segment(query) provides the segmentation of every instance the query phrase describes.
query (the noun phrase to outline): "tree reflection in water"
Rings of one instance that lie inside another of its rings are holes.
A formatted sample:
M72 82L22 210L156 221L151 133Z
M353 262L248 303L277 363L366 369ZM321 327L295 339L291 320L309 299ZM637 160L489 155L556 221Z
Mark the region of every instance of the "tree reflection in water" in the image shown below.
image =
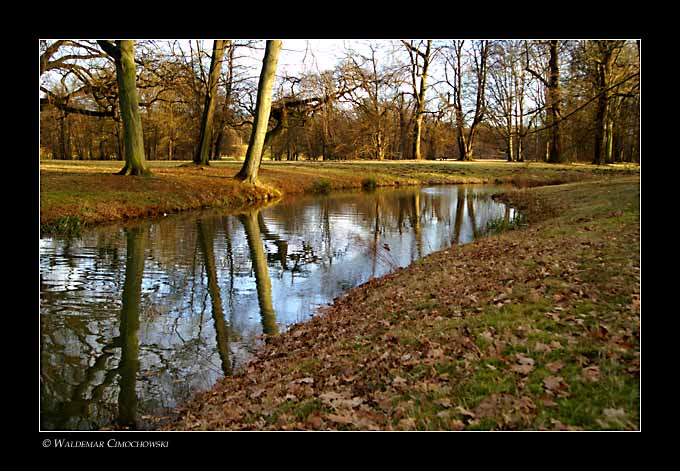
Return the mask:
M238 217L245 230L256 283L257 295L259 304L263 333L267 335L275 335L279 332L272 300L272 288L267 265L267 259L265 254L261 236L260 227L258 220L259 210L249 212L240 214Z
M122 308L120 314L120 338L121 355L118 370L120 376L118 402L118 416L117 421L120 426L130 428L136 428L137 402L136 386L139 369L139 343L138 334L140 323L140 307L145 257L145 232L143 227L134 227L126 230L127 240L125 279L122 294Z
M243 366L264 335L274 335L314 314L318 306L328 303L348 289L453 243L466 243L482 233L488 218L511 219L513 211L483 196L480 188L432 187L331 195L327 197L300 197L288 202L234 216L213 212L179 215L125 229L110 227L87 232L79 239L44 238L41 242L41 428L86 430L104 427L146 428L144 417L167 414L197 391L208 387Z

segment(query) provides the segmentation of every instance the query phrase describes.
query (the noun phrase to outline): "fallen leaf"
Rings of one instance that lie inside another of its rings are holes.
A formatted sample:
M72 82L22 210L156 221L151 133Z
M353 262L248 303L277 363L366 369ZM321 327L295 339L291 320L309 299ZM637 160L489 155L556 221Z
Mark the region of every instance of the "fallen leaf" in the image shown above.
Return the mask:
M533 366L535 362L532 358L526 356L520 353L517 353L516 356L518 362L522 365L528 365Z
M323 402L322 403L333 408L337 410L342 409L351 409L360 405L363 403L363 399L359 397L349 397L349 394L344 394L331 391L319 395L319 399Z
M415 419L411 418L406 418L400 420L397 426L398 429L403 430L412 430L416 429L416 424Z
M534 368L533 365L529 364L522 364L518 365L512 365L511 370L524 375L528 375Z
M552 362L545 365L547 369L554 373L555 373L561 369L565 366L563 362L561 361L555 361L557 362Z
M461 406L457 406L455 409L459 414L473 418L475 417L475 414L472 412L466 409Z
M614 419L625 418L626 414L624 410L620 408L618 409L613 409L609 408L603 410L603 415L607 418Z
M444 350L440 348L436 348L428 351L427 356L427 358L432 359L438 360L439 359L443 359L445 355L444 354Z
M582 376L587 380L594 382L598 381L600 378L600 371L598 366L590 366L582 369Z
M453 405L450 399L448 398L444 398L433 402L443 407L448 408L452 407Z
M582 428L575 426L568 425L564 425L562 422L557 419L550 419L550 421L553 425L554 426L554 430L565 431L577 431L582 430Z
M323 421L320 416L316 415L309 415L306 420L309 425L315 430L321 430L324 424Z
M555 391L559 390L563 382L563 378L559 376L549 376L544 379L543 382L545 388L551 391Z
M407 380L399 376L398 376L394 378L392 382L392 386L399 388L407 385Z
M333 413L326 415L327 416L325 417L334 422L344 424L349 424L353 423L354 419L353 415L349 414L331 414Z
M465 425L462 421L455 419L448 421L449 427L449 429L453 431L460 431L464 430L465 426Z
M242 418L242 414L240 409L235 409L227 406L223 406L223 419L227 422L240 420Z
M480 334L481 337L489 341L492 341L493 339L493 335L490 331L486 330Z

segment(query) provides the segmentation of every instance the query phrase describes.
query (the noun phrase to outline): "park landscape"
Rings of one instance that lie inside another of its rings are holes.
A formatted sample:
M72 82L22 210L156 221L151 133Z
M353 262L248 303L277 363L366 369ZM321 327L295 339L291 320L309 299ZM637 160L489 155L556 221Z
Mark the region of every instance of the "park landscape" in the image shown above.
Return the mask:
M365 41L348 47L336 68L323 73L277 68L281 41L230 41L160 42L63 40L41 42L41 141L40 180L41 268L41 429L112 430L640 430L640 228L639 41ZM261 57L250 82L238 57L245 50Z

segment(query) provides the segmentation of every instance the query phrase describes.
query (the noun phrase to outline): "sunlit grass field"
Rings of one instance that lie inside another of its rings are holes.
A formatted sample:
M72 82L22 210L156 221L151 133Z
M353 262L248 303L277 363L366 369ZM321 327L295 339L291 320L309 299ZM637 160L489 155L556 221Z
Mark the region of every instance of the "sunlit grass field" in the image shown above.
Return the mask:
M209 207L221 207L233 210L281 195L286 197L301 193L329 192L337 190L360 189L366 186L385 186L478 183L512 184L520 188L639 174L639 167L628 165L597 166L582 164L509 163L501 160L468 162L442 161L311 161L289 162L264 161L260 171L261 186L244 185L232 179L243 164L239 161L213 161L210 166L198 167L187 162L149 161L149 166L154 175L150 177L125 177L114 174L123 167L120 161L58 161L42 160L40 164L40 218L42 232L68 232L70 228L143 217L152 217L172 212Z

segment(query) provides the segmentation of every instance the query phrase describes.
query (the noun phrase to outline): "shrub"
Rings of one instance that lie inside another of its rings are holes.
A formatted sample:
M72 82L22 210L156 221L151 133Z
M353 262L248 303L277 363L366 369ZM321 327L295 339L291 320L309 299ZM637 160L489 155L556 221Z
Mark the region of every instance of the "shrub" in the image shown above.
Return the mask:
M364 178L361 183L362 189L367 190L373 190L377 187L377 183L375 179L370 177L368 178Z
M72 236L79 236L85 224L81 218L77 216L72 216L68 216L60 217L53 222L45 225L42 227L43 231L71 237Z
M326 194L330 193L331 189L331 185L329 181L327 180L318 180L314 182L313 183L311 189L312 193L322 194Z

